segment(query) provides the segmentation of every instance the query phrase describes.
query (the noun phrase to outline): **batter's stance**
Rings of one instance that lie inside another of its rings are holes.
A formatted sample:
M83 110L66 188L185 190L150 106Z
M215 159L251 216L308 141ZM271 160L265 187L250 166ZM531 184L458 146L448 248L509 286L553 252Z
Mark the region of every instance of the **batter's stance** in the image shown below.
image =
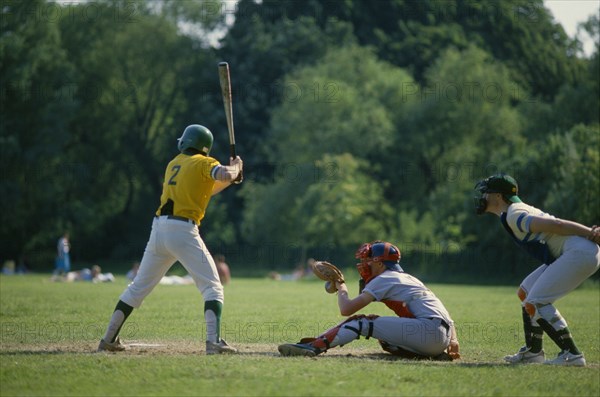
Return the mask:
M600 249L597 244L600 240L600 230L596 226L588 227L575 222L557 218L522 202L518 196L518 186L515 179L505 174L496 174L481 181L475 186L482 196L477 198L477 213L482 214L486 212L498 215L503 226L515 242L543 264L524 279L518 290L518 295L522 303L522 313L526 345L515 354L503 358L510 363L541 363L561 365L585 366L586 362L584 356L575 344L565 320L552 303L570 292L599 269L600 263ZM545 361L542 345L543 331L560 347L560 352L554 360Z
M305 338L298 343L281 345L277 348L281 354L287 356L316 356L331 348L344 345L363 336L368 339L372 337L378 340L385 351L406 358L432 358L442 360L460 359L459 346L453 321L441 301L418 279L404 272L399 264L400 252L398 248L388 242L377 241L363 244L354 255L362 262L357 265L364 287L359 295L353 299L349 298L346 284L337 282L339 308L342 315L347 316L352 315L374 301L384 302L397 316L354 315L315 338Z
M134 308L139 308L144 299L154 288L172 265L177 261L182 264L194 280L205 301L204 314L207 329L206 354L233 353L237 351L220 338L220 322L224 295L214 261L199 234L199 226L211 197L234 183L241 183L241 174L243 163L239 156L230 159L230 166L221 165L216 159L208 156L214 140L212 134L206 127L199 125L189 125L177 142L180 153L168 164L165 174L160 205L153 220L151 233L137 275L120 297L105 334L98 347L98 351L121 351L126 349L118 335L123 324Z

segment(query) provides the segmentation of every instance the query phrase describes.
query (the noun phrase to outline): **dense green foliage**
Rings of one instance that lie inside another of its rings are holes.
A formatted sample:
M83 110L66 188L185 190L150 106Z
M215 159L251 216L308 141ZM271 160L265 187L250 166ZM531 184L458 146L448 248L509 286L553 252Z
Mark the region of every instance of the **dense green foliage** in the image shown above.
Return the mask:
M223 163L228 162L228 143L216 69L217 62L227 60L232 68L235 122L239 151L245 162L245 182L215 197L201 228L211 251L224 252L235 272L251 273L253 269L289 268L311 256L352 264L355 245L376 238L397 242L411 267L434 279L511 279L521 275L526 255L516 250L493 217L476 218L471 210L474 182L497 171L509 172L519 180L523 199L556 215L590 225L600 221L599 32L597 15L582 26L598 44L592 57L584 57L578 40L568 37L540 0L355 1L351 0L200 2L121 0L69 3L34 0L7 2L2 8L0 47L0 133L2 176L0 183L2 218L0 225L0 260L25 261L33 270L46 271L52 268L55 241L64 230L71 230L74 263L139 260L159 198L165 162L177 152L175 140L189 123L202 123L211 129L216 139L212 154Z

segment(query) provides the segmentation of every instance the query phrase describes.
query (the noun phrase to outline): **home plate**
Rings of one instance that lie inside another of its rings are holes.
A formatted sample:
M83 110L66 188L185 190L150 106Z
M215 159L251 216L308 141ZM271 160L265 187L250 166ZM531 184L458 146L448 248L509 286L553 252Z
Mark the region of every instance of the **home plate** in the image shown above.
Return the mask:
M134 347L164 347L166 346L165 344L161 344L143 343L128 343L127 346Z

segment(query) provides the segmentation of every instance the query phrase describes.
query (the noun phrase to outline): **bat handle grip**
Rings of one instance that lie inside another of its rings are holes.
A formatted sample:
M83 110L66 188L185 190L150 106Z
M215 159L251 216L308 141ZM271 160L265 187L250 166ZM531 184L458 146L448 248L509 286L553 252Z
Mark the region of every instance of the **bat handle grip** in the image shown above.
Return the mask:
M230 155L234 160L237 156L236 151L235 144L230 144ZM243 179L243 171L240 171L239 175L238 176L233 182L234 184L238 184L242 183Z

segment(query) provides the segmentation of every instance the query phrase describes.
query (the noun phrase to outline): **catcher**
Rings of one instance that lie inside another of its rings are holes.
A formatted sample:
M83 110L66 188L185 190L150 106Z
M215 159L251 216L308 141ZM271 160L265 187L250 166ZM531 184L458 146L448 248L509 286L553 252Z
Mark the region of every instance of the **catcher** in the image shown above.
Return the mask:
M376 241L361 245L355 255L361 261L357 266L360 277L360 293L355 299L350 299L343 275L335 266L325 262L315 262L312 267L316 275L326 281L325 288L330 294L337 291L338 303L341 315L350 316L344 321L314 338L304 338L297 344L282 344L277 348L282 356L315 356L337 346L342 346L363 336L367 339L371 337L377 339L384 350L394 355L412 359L431 359L448 361L460 358L458 341L453 321L441 301L418 279L404 272L399 263L401 255L397 247L388 242ZM381 301L394 312L397 316L353 315L373 301Z

